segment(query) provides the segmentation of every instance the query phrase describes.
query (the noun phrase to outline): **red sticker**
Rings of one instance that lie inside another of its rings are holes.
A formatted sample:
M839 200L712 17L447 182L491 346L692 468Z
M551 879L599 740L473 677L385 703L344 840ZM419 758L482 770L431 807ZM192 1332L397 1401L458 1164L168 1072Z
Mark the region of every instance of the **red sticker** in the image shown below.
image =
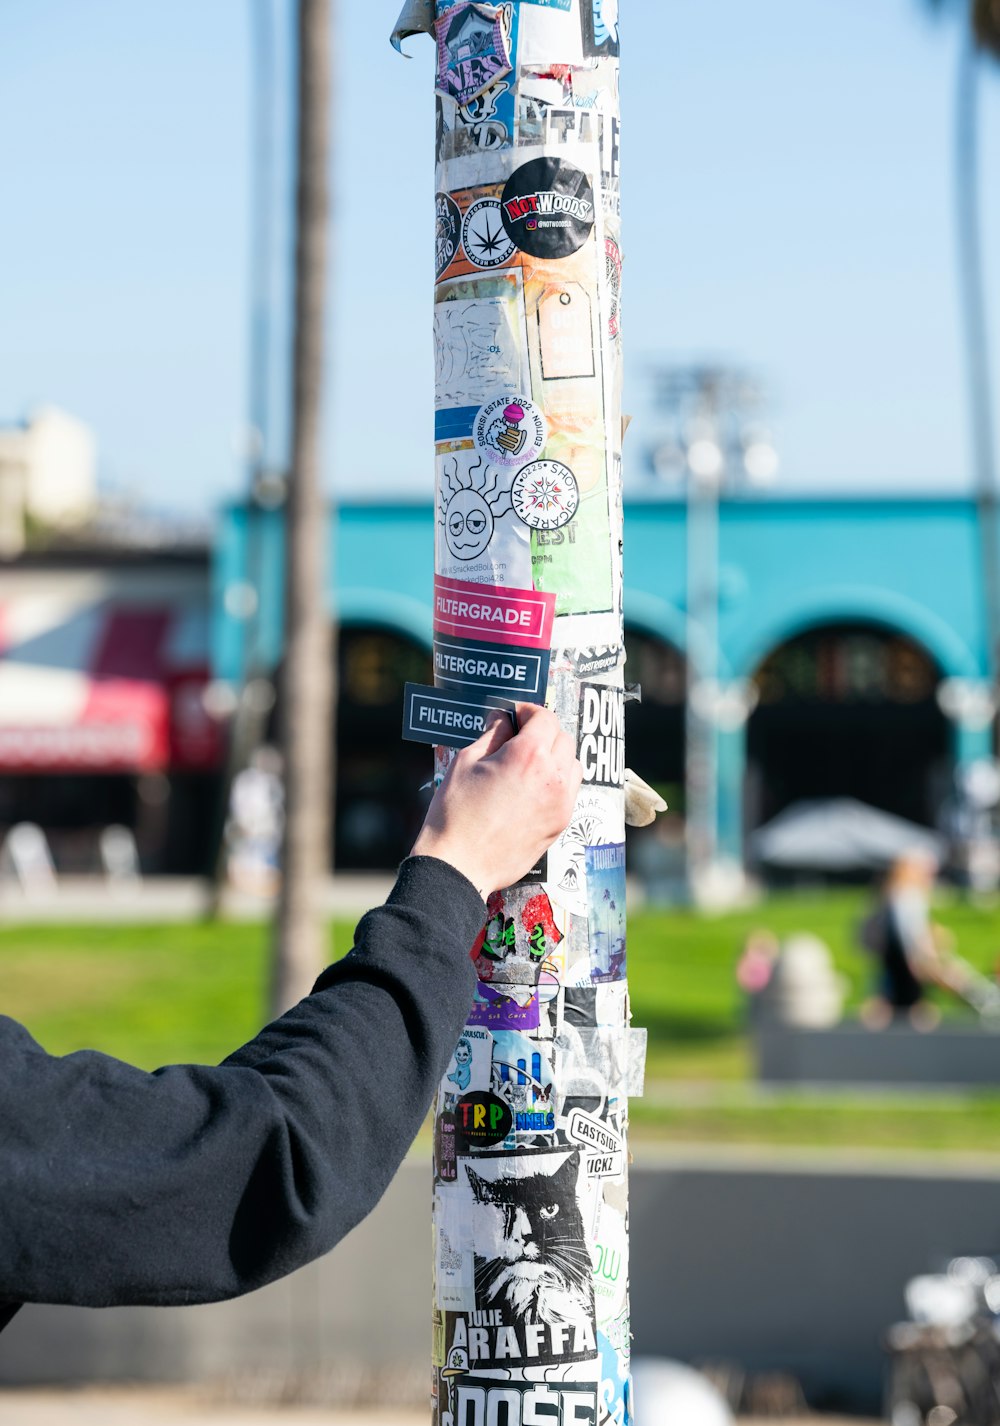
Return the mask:
M556 599L556 594L530 590L500 588L435 576L434 632L467 639L477 639L520 646L550 649Z

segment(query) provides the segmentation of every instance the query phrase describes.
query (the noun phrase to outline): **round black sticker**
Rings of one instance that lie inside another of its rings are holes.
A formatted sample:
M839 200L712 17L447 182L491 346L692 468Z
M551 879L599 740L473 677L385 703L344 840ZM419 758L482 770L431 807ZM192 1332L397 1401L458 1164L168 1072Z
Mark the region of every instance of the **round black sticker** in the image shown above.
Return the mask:
M485 1091L475 1091L460 1098L454 1111L459 1149L491 1147L503 1141L511 1132L513 1125L513 1115L509 1106L496 1095Z
M586 241L594 227L595 215L593 190L586 174L574 166L554 158L540 158L529 161L516 170L506 184L501 201L501 211L505 231L520 250L539 258L562 258L578 250Z
M449 266L458 252L462 225L462 217L459 207L447 193L439 192L436 196L436 225L435 248L436 277L440 278Z

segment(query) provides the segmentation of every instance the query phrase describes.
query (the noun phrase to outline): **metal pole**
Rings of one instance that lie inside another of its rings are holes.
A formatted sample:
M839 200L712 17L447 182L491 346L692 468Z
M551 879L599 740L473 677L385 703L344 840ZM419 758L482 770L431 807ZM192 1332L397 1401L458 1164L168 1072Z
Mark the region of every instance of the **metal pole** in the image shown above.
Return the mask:
M609 0L433 5L415 0L402 14L395 36L432 29L437 43L437 145L435 291L437 525L435 600L435 682L546 702L576 738L586 780L569 829L525 883L496 893L476 956L480 984L472 1014L440 1087L435 1114L433 1409L437 1426L483 1426L489 1422L630 1422L626 1131L629 1093L639 1088L644 1039L629 1028L625 928L621 443L621 282L617 4ZM524 787L524 815L530 818L532 789ZM451 754L437 750L438 773Z
M718 620L719 494L718 477L687 470L687 608L688 676L686 711L686 836L689 891L695 902L706 892L706 880L716 863L718 852L718 768L717 727L712 713L718 687Z
M997 680L1000 657L1000 537L996 481L992 386L979 209L979 121L978 88L981 55L971 23L962 40L956 95L956 211L959 272L968 375L971 431L980 532L989 669L992 680Z

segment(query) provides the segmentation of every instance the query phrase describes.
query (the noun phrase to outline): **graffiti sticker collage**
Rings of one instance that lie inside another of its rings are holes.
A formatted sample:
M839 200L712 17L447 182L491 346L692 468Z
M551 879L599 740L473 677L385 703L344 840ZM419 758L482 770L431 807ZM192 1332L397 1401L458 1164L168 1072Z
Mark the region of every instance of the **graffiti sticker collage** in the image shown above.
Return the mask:
M627 1129L629 1094L641 1092L642 1033L631 1030L626 975L621 450L621 255L619 179L618 0L519 0L498 4L410 0L393 39L421 32L434 34L437 106L435 229L436 531L434 609L434 681L442 708L545 703L575 739L585 780L569 827L525 881L490 897L487 925L472 953L478 970L477 1001L438 1091L434 1135L434 1421L440 1426L522 1426L632 1422L629 1364ZM436 774L482 724L470 713L464 734L436 739Z

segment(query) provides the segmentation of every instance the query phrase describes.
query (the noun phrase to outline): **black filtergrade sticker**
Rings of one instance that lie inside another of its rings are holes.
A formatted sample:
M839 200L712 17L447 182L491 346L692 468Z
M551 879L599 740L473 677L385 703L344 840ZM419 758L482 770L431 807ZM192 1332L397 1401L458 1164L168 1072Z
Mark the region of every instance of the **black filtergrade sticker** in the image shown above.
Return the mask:
M543 703L546 693L550 655L548 651L525 649L512 646L473 643L436 634L434 641L434 674L438 684L460 686L466 690L480 689L526 702Z
M486 720L492 710L499 709L507 713L515 733L517 729L515 705L512 700L485 693L472 696L450 689L442 689L407 683L404 692L403 738L410 741L460 748L475 742L485 730Z
M506 184L501 201L502 220L507 234L520 250L532 256L551 259L569 256L583 246L593 230L595 218L593 189L587 175L573 165L554 158L545 157L531 160L516 170Z

